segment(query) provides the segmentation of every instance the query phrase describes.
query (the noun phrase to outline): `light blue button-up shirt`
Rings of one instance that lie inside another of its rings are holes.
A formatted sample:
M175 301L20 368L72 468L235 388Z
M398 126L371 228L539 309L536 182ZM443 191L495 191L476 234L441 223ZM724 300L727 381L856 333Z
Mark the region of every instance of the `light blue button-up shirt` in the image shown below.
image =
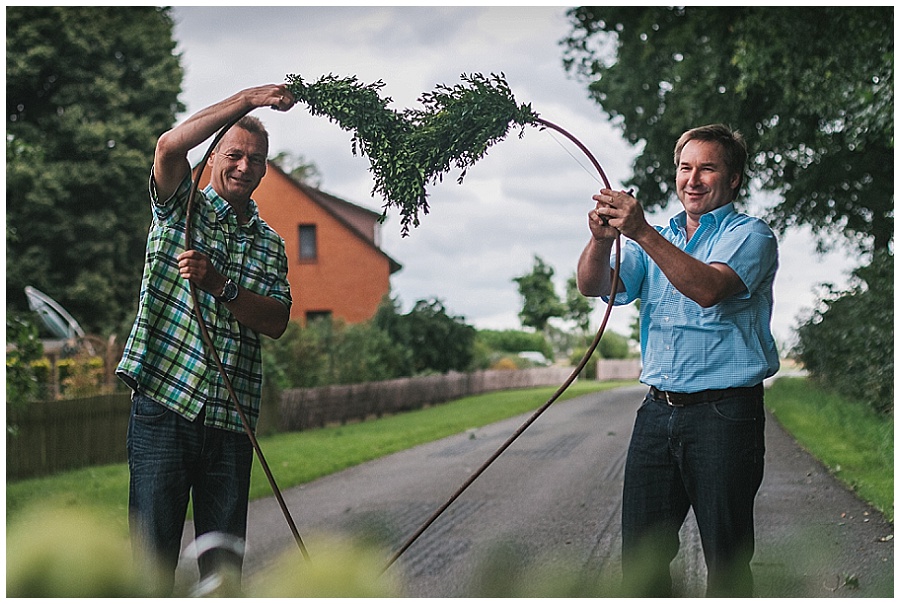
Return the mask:
M709 308L704 308L678 291L641 247L631 240L624 240L620 273L626 291L617 294L614 304L621 305L640 299L640 331L643 367L640 381L664 391L691 393L708 389L754 386L779 370L779 358L770 327L773 304L773 284L778 264L777 241L771 229L761 220L737 212L730 203L702 216L698 228L688 242L686 235L686 214L682 212L671 219L668 227L655 227L667 240L693 257L706 263L724 263L736 272L746 286L743 291Z

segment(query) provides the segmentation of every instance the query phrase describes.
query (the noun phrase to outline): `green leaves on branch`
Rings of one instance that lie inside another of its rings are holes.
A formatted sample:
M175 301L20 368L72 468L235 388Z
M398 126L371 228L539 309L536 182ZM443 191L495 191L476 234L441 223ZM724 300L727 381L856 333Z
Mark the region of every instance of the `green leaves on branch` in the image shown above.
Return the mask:
M388 108L393 99L379 95L384 82L363 84L353 76L341 78L329 74L308 85L300 75L288 75L286 80L289 88L299 102L306 104L313 115L325 117L353 134L351 142L354 155L362 154L369 158L375 182L373 191L384 199L384 214L393 206L400 211L402 235L407 237L410 225L419 226L419 212L428 213L427 186L443 180L443 175L455 167L461 171L457 181L461 184L469 167L483 157L491 145L505 138L513 124L521 127L520 138L528 125L538 126L538 115L526 104L517 104L503 75L462 74L463 83L454 86L438 85L433 92L423 94L419 101L423 108L398 111Z
M873 255L871 263L853 271L850 288L841 292L830 286L820 305L797 330L798 340L796 351L801 361L814 379L851 400L865 402L881 414L893 414L894 396L894 263L893 253L888 250L877 250Z

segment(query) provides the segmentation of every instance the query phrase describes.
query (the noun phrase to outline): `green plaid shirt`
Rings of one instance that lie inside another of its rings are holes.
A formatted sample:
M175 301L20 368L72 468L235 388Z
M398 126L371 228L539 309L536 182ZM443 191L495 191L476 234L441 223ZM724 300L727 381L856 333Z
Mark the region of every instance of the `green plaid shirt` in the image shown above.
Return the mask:
M192 182L189 174L171 199L159 201L152 173L149 186L154 218L149 231L138 313L116 372L129 386L192 421L206 406L205 425L235 431L243 431L242 424L214 362L209 361L193 309L188 281L179 275L176 258L185 248L185 210ZM244 288L278 300L291 307L284 240L260 218L256 204L251 199L248 209L249 223L240 226L229 204L208 187L195 197L192 224L193 248L207 255L220 272ZM210 294L197 288L200 307L210 335L251 426L255 428L258 416L262 382L262 365L259 335L241 324Z

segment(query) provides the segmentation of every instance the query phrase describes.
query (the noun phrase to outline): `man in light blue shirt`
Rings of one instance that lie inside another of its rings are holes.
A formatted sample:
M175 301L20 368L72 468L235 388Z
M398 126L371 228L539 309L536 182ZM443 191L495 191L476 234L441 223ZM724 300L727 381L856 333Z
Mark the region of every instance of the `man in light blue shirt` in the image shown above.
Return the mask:
M593 198L597 205L589 214L590 239L578 262L578 286L583 295L609 297L612 293L612 246L619 233L626 237L614 302L619 305L641 300L642 381L650 387L636 418L626 466L623 499L623 574L626 585L654 596L671 595L670 563L679 549L678 531L692 507L697 520L708 571L707 596L752 596L750 564L754 548L753 502L762 480L765 444L762 380L776 373L780 362L770 328L773 283L778 263L776 238L765 222L736 212L733 204L742 183L748 150L741 135L720 124L688 130L675 146L676 191L684 209L664 228L649 225L637 200L627 193L605 189Z

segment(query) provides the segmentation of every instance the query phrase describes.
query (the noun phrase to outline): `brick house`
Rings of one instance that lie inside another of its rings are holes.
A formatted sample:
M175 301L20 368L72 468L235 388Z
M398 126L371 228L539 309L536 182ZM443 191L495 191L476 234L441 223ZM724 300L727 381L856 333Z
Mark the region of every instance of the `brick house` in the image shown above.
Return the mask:
M285 240L293 302L290 318L305 325L309 319L329 317L351 323L364 322L372 317L383 298L390 293L390 276L401 269L401 265L380 249L380 213L353 204L295 180L270 161L266 174L253 196L259 207L261 217ZM210 178L205 171L200 186L205 186Z

